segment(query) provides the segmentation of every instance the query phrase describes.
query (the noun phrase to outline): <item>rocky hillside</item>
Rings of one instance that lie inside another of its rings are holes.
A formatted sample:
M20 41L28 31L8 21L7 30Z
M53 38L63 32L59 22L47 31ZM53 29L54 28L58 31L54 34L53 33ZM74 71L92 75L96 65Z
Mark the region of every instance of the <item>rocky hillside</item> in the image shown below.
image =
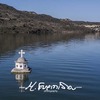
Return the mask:
M65 34L74 32L76 33L91 32L91 30L87 28L86 28L83 26L78 25L77 23L67 19L60 19L54 18L51 16L43 14L38 14L34 12L22 11L17 10L14 8L5 4L0 4L0 34L9 34L7 35L11 34L15 35L20 34L48 34L57 33L61 34L59 33L63 33Z

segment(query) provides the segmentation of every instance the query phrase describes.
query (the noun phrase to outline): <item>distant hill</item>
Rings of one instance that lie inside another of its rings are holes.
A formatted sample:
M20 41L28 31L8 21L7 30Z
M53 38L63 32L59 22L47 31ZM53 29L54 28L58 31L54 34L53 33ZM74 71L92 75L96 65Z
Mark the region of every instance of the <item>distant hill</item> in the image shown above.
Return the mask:
M5 4L0 4L0 34L8 34L8 35L12 34L14 35L21 34L25 35L26 34L51 34L55 33L59 34L63 33L61 34L74 33L72 32L79 33L88 32L92 32L92 30L81 25L79 25L79 22L72 21L69 19L60 19L54 18L51 16L43 14L38 14L35 12L21 11L17 10L14 8Z

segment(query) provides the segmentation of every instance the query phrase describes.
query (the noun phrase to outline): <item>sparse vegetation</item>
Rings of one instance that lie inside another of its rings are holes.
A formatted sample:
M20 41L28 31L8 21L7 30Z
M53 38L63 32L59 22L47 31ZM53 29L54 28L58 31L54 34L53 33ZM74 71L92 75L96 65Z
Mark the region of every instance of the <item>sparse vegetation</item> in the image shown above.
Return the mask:
M34 12L22 11L17 10L14 8L10 6L4 4L0 4L0 34L14 34L12 35L20 34L24 34L22 35L29 34L51 34L55 33L59 34L63 33L61 34L74 33L72 32L77 33L91 32L91 29L87 28L86 28L83 26L79 26L77 22L74 22L68 19L60 19L54 18L51 16L43 14L38 14Z

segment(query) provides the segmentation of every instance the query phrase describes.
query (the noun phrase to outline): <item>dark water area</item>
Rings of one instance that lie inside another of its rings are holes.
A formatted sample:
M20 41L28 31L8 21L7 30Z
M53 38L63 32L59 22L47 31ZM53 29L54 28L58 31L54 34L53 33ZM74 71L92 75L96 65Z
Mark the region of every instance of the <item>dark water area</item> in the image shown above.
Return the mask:
M89 34L73 36L68 35L70 36L62 35L64 36L54 35L50 36L48 35L38 36L36 35L27 37L19 36L5 36L0 36L0 89L0 100L53 100L100 100L100 33L95 33L97 34ZM16 66L14 61L20 56L18 53L22 48L25 52L25 57L28 61L29 62L29 66L32 68L32 72L28 74L11 74L11 69ZM58 85L59 87L59 82L61 82L65 83L64 87L69 86L76 87L80 86L82 88L78 88L75 90L70 90L67 88L61 88L57 89L56 88L57 92L46 92L42 89L38 90L39 83L41 83L42 82L46 83L43 85ZM31 83L30 82L37 83L34 87L35 91L25 90L18 87L22 87L20 86L26 87Z

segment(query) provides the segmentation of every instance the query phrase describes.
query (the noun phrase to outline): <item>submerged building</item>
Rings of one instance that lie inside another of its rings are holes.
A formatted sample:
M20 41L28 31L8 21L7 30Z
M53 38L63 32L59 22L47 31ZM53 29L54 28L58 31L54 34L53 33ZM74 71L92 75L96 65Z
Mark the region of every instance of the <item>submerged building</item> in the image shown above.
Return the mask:
M23 57L23 53L24 54L26 53L22 51L24 50L22 50L18 53L21 55L15 62L15 69L14 67L11 71L12 73L16 72L14 73L21 73L19 72L24 73L31 72L31 69L28 65L28 61Z

